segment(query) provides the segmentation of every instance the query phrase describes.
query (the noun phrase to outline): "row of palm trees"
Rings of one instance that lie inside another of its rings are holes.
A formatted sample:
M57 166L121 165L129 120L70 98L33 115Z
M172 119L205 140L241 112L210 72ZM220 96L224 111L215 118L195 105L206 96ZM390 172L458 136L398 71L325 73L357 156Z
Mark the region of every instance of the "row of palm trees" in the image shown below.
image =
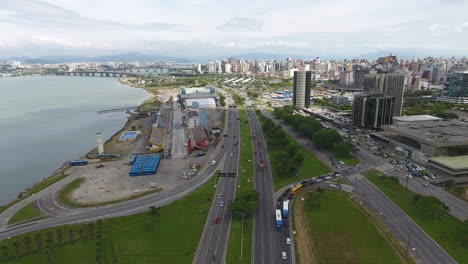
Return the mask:
M68 235L68 241L72 243L75 239L75 235L76 231L71 227L66 230L62 228L57 228L54 233L51 229L45 233L45 237L43 237L43 233L37 232L32 235L27 235L22 238L22 243L24 246L25 252L22 254L30 254L33 250L33 241L35 245L36 251L43 250L46 257L48 264L50 261L50 252L54 245L58 245L63 243L65 234L66 232ZM21 253L21 244L20 240L14 240L10 245L4 244L0 245L0 250L3 257L8 257L11 249L13 249L16 257L19 257ZM87 223L88 234L91 238L94 233L94 223ZM80 226L77 231L80 239L84 238L85 234L84 226Z

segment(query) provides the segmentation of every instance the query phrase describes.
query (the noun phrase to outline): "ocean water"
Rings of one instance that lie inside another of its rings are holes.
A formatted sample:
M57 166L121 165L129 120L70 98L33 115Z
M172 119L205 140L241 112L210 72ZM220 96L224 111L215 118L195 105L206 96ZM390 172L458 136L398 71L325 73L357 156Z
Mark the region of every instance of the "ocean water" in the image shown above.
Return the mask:
M116 78L101 77L35 76L0 78L0 204L5 203L18 195L21 191L37 182L42 178L50 175L67 160L77 159L96 146L95 134L100 131L106 140L121 128L127 120L127 115L123 112L97 115L95 111L131 106L137 106L150 97L146 91L121 84Z

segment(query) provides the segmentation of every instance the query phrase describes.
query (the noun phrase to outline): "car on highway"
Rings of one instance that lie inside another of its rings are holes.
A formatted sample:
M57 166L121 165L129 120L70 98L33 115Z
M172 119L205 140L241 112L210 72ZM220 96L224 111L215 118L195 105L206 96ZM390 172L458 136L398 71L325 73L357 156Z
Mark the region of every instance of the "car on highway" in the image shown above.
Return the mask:
M220 221L220 217L216 217L215 222L215 223L219 223Z
M333 184L329 184L329 187L333 188L337 188L337 184L331 183Z
M224 144L220 147L224 148Z
M281 258L284 260L288 259L287 258L286 252L282 251L284 252L281 252Z
M211 165L212 166L214 166L216 164L216 160L212 160Z
M289 227L289 222L286 218L283 222L284 227Z
M339 163L342 165L346 164L344 162L340 160Z
M422 184L422 186L428 188L430 186L426 183Z
M217 198L220 199L221 198L221 194L219 193L218 192Z
M423 176L423 179L428 180L430 179L426 176Z
M220 203L220 207L223 207L224 206L224 202L222 200Z
M290 234L288 230L285 230L284 234L286 235L284 236L289 236Z
M233 157L233 153L230 153L230 157Z
M288 236L288 238L286 238L286 244L289 245L291 244L291 240Z

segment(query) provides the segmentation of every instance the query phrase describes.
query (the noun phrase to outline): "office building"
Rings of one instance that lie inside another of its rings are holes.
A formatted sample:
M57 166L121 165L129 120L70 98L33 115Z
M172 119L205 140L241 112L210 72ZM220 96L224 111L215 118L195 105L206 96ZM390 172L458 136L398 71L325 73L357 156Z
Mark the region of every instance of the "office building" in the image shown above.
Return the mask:
M293 105L298 108L308 108L310 105L311 83L311 71L295 71L294 74L294 86Z
M393 116L401 116L403 103L404 87L405 76L401 74L371 74L365 76L364 83L364 93L383 93L394 98Z
M365 75L369 74L369 70L367 69L357 69L355 70L354 71L354 87L357 88L361 89L364 87L364 83Z
M438 101L447 102L458 104L468 104L468 68L465 66L458 66L452 68L450 73L447 74L447 80L445 83L444 90L442 96L438 98Z
M394 104L394 97L385 95L384 93L375 93L371 94L362 94L354 96L353 115L353 121L357 126L371 129L380 128L384 125L388 125L392 123L393 112Z
M340 72L340 84L346 86L350 86L354 83L353 72L354 71L343 71L345 72Z

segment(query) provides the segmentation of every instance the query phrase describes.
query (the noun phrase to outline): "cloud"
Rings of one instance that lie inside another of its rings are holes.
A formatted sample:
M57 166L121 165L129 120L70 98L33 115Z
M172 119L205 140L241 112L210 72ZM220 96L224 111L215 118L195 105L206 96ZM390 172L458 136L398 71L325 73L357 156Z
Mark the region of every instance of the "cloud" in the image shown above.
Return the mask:
M467 21L460 26L455 29L459 32L468 32L468 21Z
M220 31L234 32L245 31L254 31L258 32L262 30L264 24L261 22L255 19L246 17L234 17L229 20L225 23L217 26L217 29Z

